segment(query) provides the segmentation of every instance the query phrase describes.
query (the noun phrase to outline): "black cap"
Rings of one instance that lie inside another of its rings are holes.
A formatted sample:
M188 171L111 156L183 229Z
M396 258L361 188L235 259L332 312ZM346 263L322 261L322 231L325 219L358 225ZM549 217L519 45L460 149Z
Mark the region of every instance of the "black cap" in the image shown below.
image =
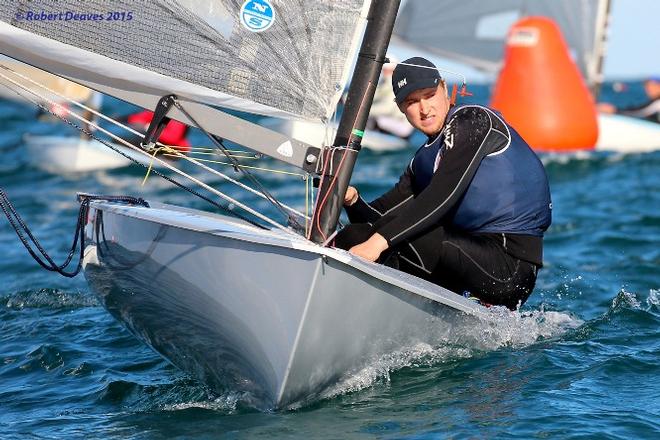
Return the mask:
M396 103L399 104L411 93L419 89L436 87L442 79L435 65L426 59L421 57L412 57L397 65L392 74L392 85Z

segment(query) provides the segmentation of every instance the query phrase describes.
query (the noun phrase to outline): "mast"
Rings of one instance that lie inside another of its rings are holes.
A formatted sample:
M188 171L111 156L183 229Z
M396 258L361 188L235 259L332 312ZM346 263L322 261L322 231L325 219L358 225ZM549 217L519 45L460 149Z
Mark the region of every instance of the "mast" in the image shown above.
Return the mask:
M346 101L333 146L322 151L323 161L321 170L321 181L316 204L312 219L311 239L317 243L324 243L335 230L343 204L343 198L349 183L361 144L362 137L378 80L386 54L399 6L401 0L372 0L367 18L368 22L359 52L355 70L348 92Z
M587 79L593 95L597 100L603 80L602 74L606 50L607 36L611 6L611 0L601 0L598 5L597 18L595 25L595 29L593 55L592 59L588 67Z

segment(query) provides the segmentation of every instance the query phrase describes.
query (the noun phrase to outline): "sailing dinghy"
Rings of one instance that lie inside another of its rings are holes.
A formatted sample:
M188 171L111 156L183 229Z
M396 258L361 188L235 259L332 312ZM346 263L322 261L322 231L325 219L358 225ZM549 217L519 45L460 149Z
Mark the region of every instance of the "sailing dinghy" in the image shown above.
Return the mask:
M0 46L4 54L156 112L144 142L152 142L163 122L170 117L201 128L222 152L227 139L301 170L308 182L320 178L311 217L281 203L265 191L251 191L269 201L284 218L277 221L189 175L208 192L230 203L224 215L128 198L116 201L80 196L88 208L83 265L86 278L106 308L136 336L179 367L218 389L245 391L257 407L278 408L311 398L346 374L356 372L381 356L418 344L469 343L466 330L489 318L490 311L477 303L428 282L327 246L337 225L342 201L358 152L369 109L399 5L399 0L317 0L298 3L272 0L220 1L158 0L133 4L131 20L75 22L0 21ZM358 46L360 53L334 144L319 149L223 112L220 106L263 115L326 122L336 107ZM51 8L52 2L7 1L0 4L0 18ZM118 11L126 3L110 0L84 2L89 11ZM63 0L56 3L63 10L80 8L78 1ZM227 153L237 171L248 169ZM240 209L251 218L226 214ZM215 170L188 158L210 172ZM184 173L166 163L171 172Z
M153 160L151 156L119 144L113 144L114 148L122 153L120 154L107 147L107 145L96 140L71 136L46 136L24 135L23 143L28 152L31 161L36 167L53 174L71 174L114 169L126 167L135 163L163 168L160 164L152 164Z
M22 138L32 162L39 168L51 173L76 173L124 167L133 163L130 159L117 154L96 140L70 136L38 136L26 135ZM137 160L148 160L145 156L127 149L126 153L131 155Z

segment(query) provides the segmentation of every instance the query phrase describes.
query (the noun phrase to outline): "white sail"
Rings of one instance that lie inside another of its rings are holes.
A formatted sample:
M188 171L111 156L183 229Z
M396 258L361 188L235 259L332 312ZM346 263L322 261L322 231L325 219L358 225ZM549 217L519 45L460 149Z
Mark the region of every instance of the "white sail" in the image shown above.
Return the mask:
M118 0L63 0L55 2L48 0L23 1L7 0L0 3L0 52L44 69L86 84L117 89L132 93L157 97L173 93L187 100L261 114L323 121L334 112L349 72L369 4L363 0L326 0L311 2L275 0L222 1L202 0L160 0L133 2Z
M509 28L514 22L526 16L538 15L550 17L559 25L580 69L589 83L597 82L600 74L598 64L603 50L604 28L606 24L608 0L411 0L406 3L398 17L394 33L397 42L411 44L450 59L462 62L488 72L496 72L501 67L506 36Z

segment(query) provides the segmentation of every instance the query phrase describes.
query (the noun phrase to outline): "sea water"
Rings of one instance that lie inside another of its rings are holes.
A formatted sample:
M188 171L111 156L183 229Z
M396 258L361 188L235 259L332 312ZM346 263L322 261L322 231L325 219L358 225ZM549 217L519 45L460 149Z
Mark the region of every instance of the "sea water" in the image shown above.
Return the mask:
M594 153L541 156L550 179L554 208L552 226L546 235L544 263L533 295L518 313L493 309L491 325L467 330L478 343L465 346L446 344L412 346L377 360L360 371L346 375L320 397L278 412L261 412L249 406L249 397L235 392L215 393L180 371L139 342L100 306L81 275L69 280L43 271L29 256L4 218L0 225L0 438L101 438L130 439L215 438L657 438L660 433L660 152L641 154ZM71 244L78 209L76 191L133 195L207 210L205 203L153 176L141 187L144 170L132 168L75 175L47 174L26 154L21 141L22 133L64 133L65 127L36 121L34 108L0 101L0 183L44 247L60 262ZM353 180L367 198L378 196L395 181L412 154L411 150L379 154L364 150ZM302 207L303 181L266 175L265 184L288 203ZM128 111L121 103L109 101L107 112ZM194 145L209 144L197 131L192 138Z

